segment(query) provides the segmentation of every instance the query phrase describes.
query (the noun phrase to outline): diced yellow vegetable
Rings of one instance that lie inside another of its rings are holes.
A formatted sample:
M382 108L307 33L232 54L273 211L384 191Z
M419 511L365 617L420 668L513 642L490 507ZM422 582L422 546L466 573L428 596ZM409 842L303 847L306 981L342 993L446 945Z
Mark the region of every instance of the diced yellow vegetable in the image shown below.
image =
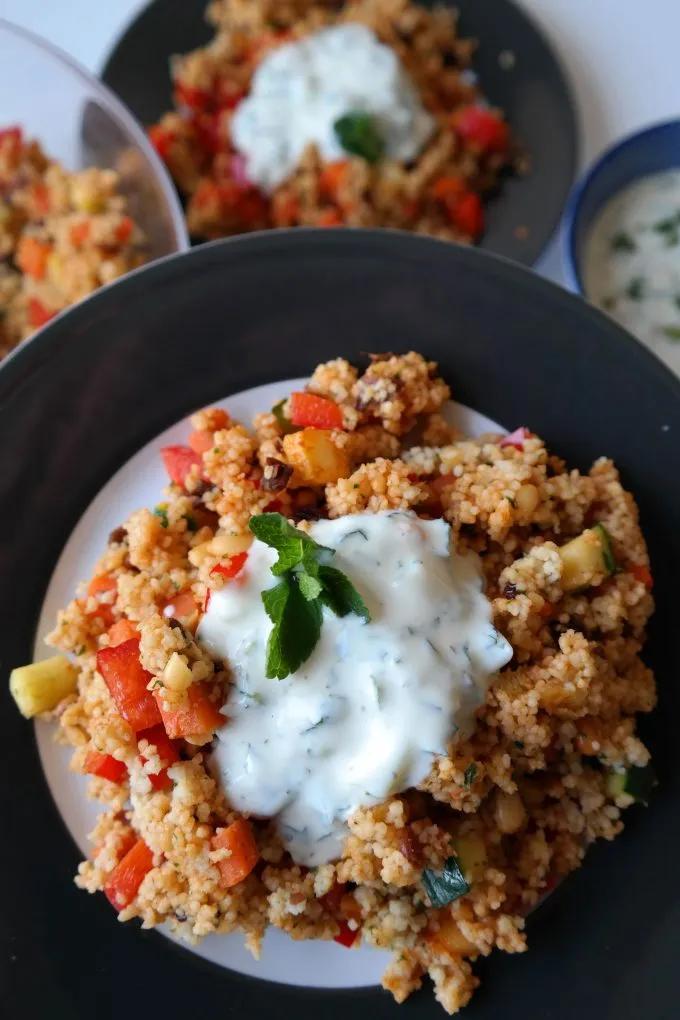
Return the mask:
M624 794L626 782L626 775L625 771L610 771L607 775L605 781L605 786L607 794L614 799Z
M436 952L445 954L452 957L458 957L475 952L477 948L463 934L458 925L451 915L449 908L445 908L439 912L437 919L438 923L438 930L427 932L427 941Z
M339 478L348 476L350 472L350 465L348 456L344 449L339 448L334 441L332 431L313 428L306 428L283 437L283 447L285 458L294 471L290 484L299 486L312 485L323 485L334 482Z
M193 681L193 676L185 657L174 651L168 661L163 672L162 677L164 685L167 689L176 693L182 693L190 687Z
M455 850L459 865L466 880L470 884L482 878L487 865L487 853L484 841L479 835L472 833L456 839Z
M594 583L599 584L611 571L605 558L605 541L606 531L600 526L586 531L560 548L559 552L562 560L562 589L567 592L585 588Z
M52 710L67 696L76 690L78 672L66 657L57 655L49 659L14 669L10 675L10 691L22 715L27 718Z

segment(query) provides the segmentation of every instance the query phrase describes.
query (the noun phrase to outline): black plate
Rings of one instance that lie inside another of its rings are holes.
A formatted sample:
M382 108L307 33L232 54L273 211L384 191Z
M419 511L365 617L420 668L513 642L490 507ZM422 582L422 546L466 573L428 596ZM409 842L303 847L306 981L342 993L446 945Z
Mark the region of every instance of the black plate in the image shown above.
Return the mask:
M30 659L38 611L57 556L81 513L106 481L133 452L188 411L211 400L264 382L305 375L317 361L341 355L358 360L365 351L417 349L438 360L457 398L511 428L526 422L574 465L585 468L603 452L613 456L637 496L651 550L658 605L647 652L660 683L661 706L645 727L662 782L648 810L632 809L626 831L615 844L594 847L585 865L529 922L530 952L518 958L497 953L482 965L484 984L465 1015L470 1020L639 1020L677 1017L680 977L676 959L680 914L680 758L678 754L677 581L680 570L678 511L680 504L680 384L654 357L601 313L521 268L477 251L407 235L362 231L270 233L206 245L147 267L93 296L50 325L0 366L0 474L1 482L0 613L4 670ZM3 758L0 786L2 905L0 912L0 985L4 1015L13 1020L59 1018L281 1017L302 1020L441 1018L428 989L399 1008L380 990L322 992L274 985L233 975L173 950L161 937L117 924L105 899L76 891L71 880L78 858L53 805L39 765L31 727L20 718L4 686L0 692Z
M474 65L488 99L504 109L516 135L531 159L529 174L505 180L499 195L490 202L487 212L487 228L480 247L531 266L543 251L557 226L573 179L577 152L577 126L571 95L557 57L532 21L509 0L448 0L449 5L459 10L462 35L480 40ZM206 0L154 0L127 28L108 58L101 77L118 94L144 125L150 125L172 106L168 58L205 44L213 33L203 18ZM498 60L502 52L514 55L515 67L505 71Z

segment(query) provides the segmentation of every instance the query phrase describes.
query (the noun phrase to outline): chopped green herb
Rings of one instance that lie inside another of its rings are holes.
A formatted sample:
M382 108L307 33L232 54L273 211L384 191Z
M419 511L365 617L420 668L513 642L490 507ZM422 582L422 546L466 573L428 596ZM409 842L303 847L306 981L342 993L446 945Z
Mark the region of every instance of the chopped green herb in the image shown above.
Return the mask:
M669 339L676 341L680 341L680 326L669 325L661 327L662 333Z
M362 157L369 163L376 163L384 153L384 143L374 118L371 114L361 111L350 111L335 121L333 126L335 134L344 150L348 153Z
M613 251L629 253L636 251L636 244L628 233L620 231L611 238L611 247Z
M631 797L637 802L647 804L652 790L657 784L657 779L652 764L641 767L632 766L624 771L611 771L606 778L606 789L610 796L614 798L625 794Z
M432 906L436 908L444 907L469 892L470 886L466 881L455 857L449 857L446 861L443 869L440 873L430 869L425 869L422 874L423 885Z
M187 530L192 533L196 532L198 529L198 524L195 518L191 514L182 515L187 525Z
M665 218L652 225L652 229L656 232L664 236L667 246L676 246L680 241L680 210L672 216Z
M167 510L165 506L159 505L153 509L153 514L159 518L162 527L167 529L169 525L168 515Z
M464 776L464 784L465 788L469 789L475 781L477 774L477 766L475 762L473 762L465 769Z
M637 301L642 300L645 290L645 281L643 277L638 276L631 279L625 291L627 297L631 300Z
M281 579L276 586L261 593L264 607L274 626L270 634L267 647L266 674L268 678L283 679L295 671L311 654L320 636L322 621L322 608L325 604L339 617L354 612L366 622L370 622L370 615L363 600L350 581L342 572L327 565L335 551L322 546L293 526L279 513L267 513L250 518L249 527L258 539L276 550L278 557L271 574Z

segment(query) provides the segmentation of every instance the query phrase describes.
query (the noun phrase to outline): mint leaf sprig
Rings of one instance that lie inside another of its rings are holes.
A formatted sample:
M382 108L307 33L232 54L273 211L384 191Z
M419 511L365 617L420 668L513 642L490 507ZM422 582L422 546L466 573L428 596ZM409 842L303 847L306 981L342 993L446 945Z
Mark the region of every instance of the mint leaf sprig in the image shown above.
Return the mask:
M270 679L283 679L296 671L311 654L320 637L323 617L321 606L325 605L341 618L352 612L370 623L370 614L362 597L344 573L329 563L336 551L317 543L305 533L294 527L280 513L265 513L251 518L249 526L256 538L277 551L278 557L271 569L273 575L281 579L276 586L261 593L264 609L274 625L269 637L266 652L266 676Z

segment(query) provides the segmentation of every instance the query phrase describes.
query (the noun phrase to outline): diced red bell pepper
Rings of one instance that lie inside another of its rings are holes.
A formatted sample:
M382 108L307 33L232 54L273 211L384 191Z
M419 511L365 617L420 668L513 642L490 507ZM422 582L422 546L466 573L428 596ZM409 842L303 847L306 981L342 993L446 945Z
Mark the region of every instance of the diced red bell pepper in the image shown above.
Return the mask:
M202 466L202 458L188 446L172 445L160 449L165 468L171 480L181 487L185 487L186 477L195 465Z
M124 910L134 899L145 876L153 867L153 853L143 840L139 839L125 855L118 864L109 877L104 888L105 894L114 908L118 911Z
M176 134L160 125L154 125L148 129L149 138L158 155L165 161L168 157L172 146L176 140Z
M88 752L85 758L84 765L86 773L97 776L118 784L122 782L127 775L128 770L125 763L115 758L111 755L102 753L93 750Z
M245 551L232 555L227 562L218 564L211 569L211 575L218 575L226 579L232 579L241 571L248 557L248 553Z
M146 688L152 677L141 665L140 659L139 638L126 641L116 646L102 649L97 653L97 668L104 680L120 714L136 733L161 723L161 714L152 693Z
M325 197L335 200L347 177L350 163L346 160L340 160L325 164L321 172L319 179L319 186L322 193Z
M203 112L211 107L211 95L210 91L193 86L187 85L181 82L177 82L175 88L175 100L177 105L181 105L198 112Z
M475 192L469 191L447 207L449 216L452 222L459 230L473 239L477 239L482 234L484 227L484 214L481 198Z
M38 299L34 297L30 297L28 301L28 311L27 315L29 324L32 328L37 329L46 324L57 314L56 310L47 309L43 303Z
M241 818L225 828L218 829L211 841L212 849L227 849L231 852L229 857L219 861L217 865L220 872L220 885L224 888L230 888L238 884L248 876L259 860L259 853L250 823L245 818Z
M437 200L446 202L452 199L457 199L466 192L467 188L465 182L461 177L453 176L443 176L436 179L430 187L430 194Z
M123 244L128 241L132 233L134 227L134 223L130 217L125 216L114 232L117 243Z
M40 182L32 186L31 195L37 213L41 216L46 216L50 211L50 197L49 188L44 183Z
M508 447L513 447L518 450L523 451L525 440L531 437L531 431L527 428L522 426L500 439L499 446L503 448Z
M329 228L342 225L343 221L341 214L337 209L324 209L318 215L316 221L316 226L324 228Z
M332 400L307 392L293 392L289 400L290 418L292 424L301 427L312 427L322 429L342 429L344 425L341 408Z
M167 768L180 760L179 752L175 744L168 736L162 724L137 734L138 744L141 740L145 740L150 744L154 745L159 758L163 767L158 773L145 773L148 777L153 788L157 790L166 790L171 788L173 783L167 772ZM139 758L143 764L149 760L141 752Z
M186 698L179 706L164 706L162 691L154 691L153 694L168 736L173 739L182 738L214 731L226 723L226 717L220 713L215 703L209 699L207 686L202 683L194 683L188 688Z
M338 934L334 937L334 941L345 947L350 948L355 942L359 935L359 929L354 930L350 927L348 922L344 920L338 920L339 930Z
M635 564L629 567L629 571L637 580L645 585L650 591L653 587L653 577L649 568L643 564Z
M324 894L320 899L326 909L335 916L339 914L342 900L347 893L349 888L347 883L341 883L336 881L327 894Z
M132 622L125 618L115 622L108 630L109 646L113 647L121 644L128 640L139 639L139 633L137 628Z
M453 119L454 128L463 140L483 153L501 153L507 150L509 142L509 128L506 122L493 112L480 106L472 105L455 112Z

